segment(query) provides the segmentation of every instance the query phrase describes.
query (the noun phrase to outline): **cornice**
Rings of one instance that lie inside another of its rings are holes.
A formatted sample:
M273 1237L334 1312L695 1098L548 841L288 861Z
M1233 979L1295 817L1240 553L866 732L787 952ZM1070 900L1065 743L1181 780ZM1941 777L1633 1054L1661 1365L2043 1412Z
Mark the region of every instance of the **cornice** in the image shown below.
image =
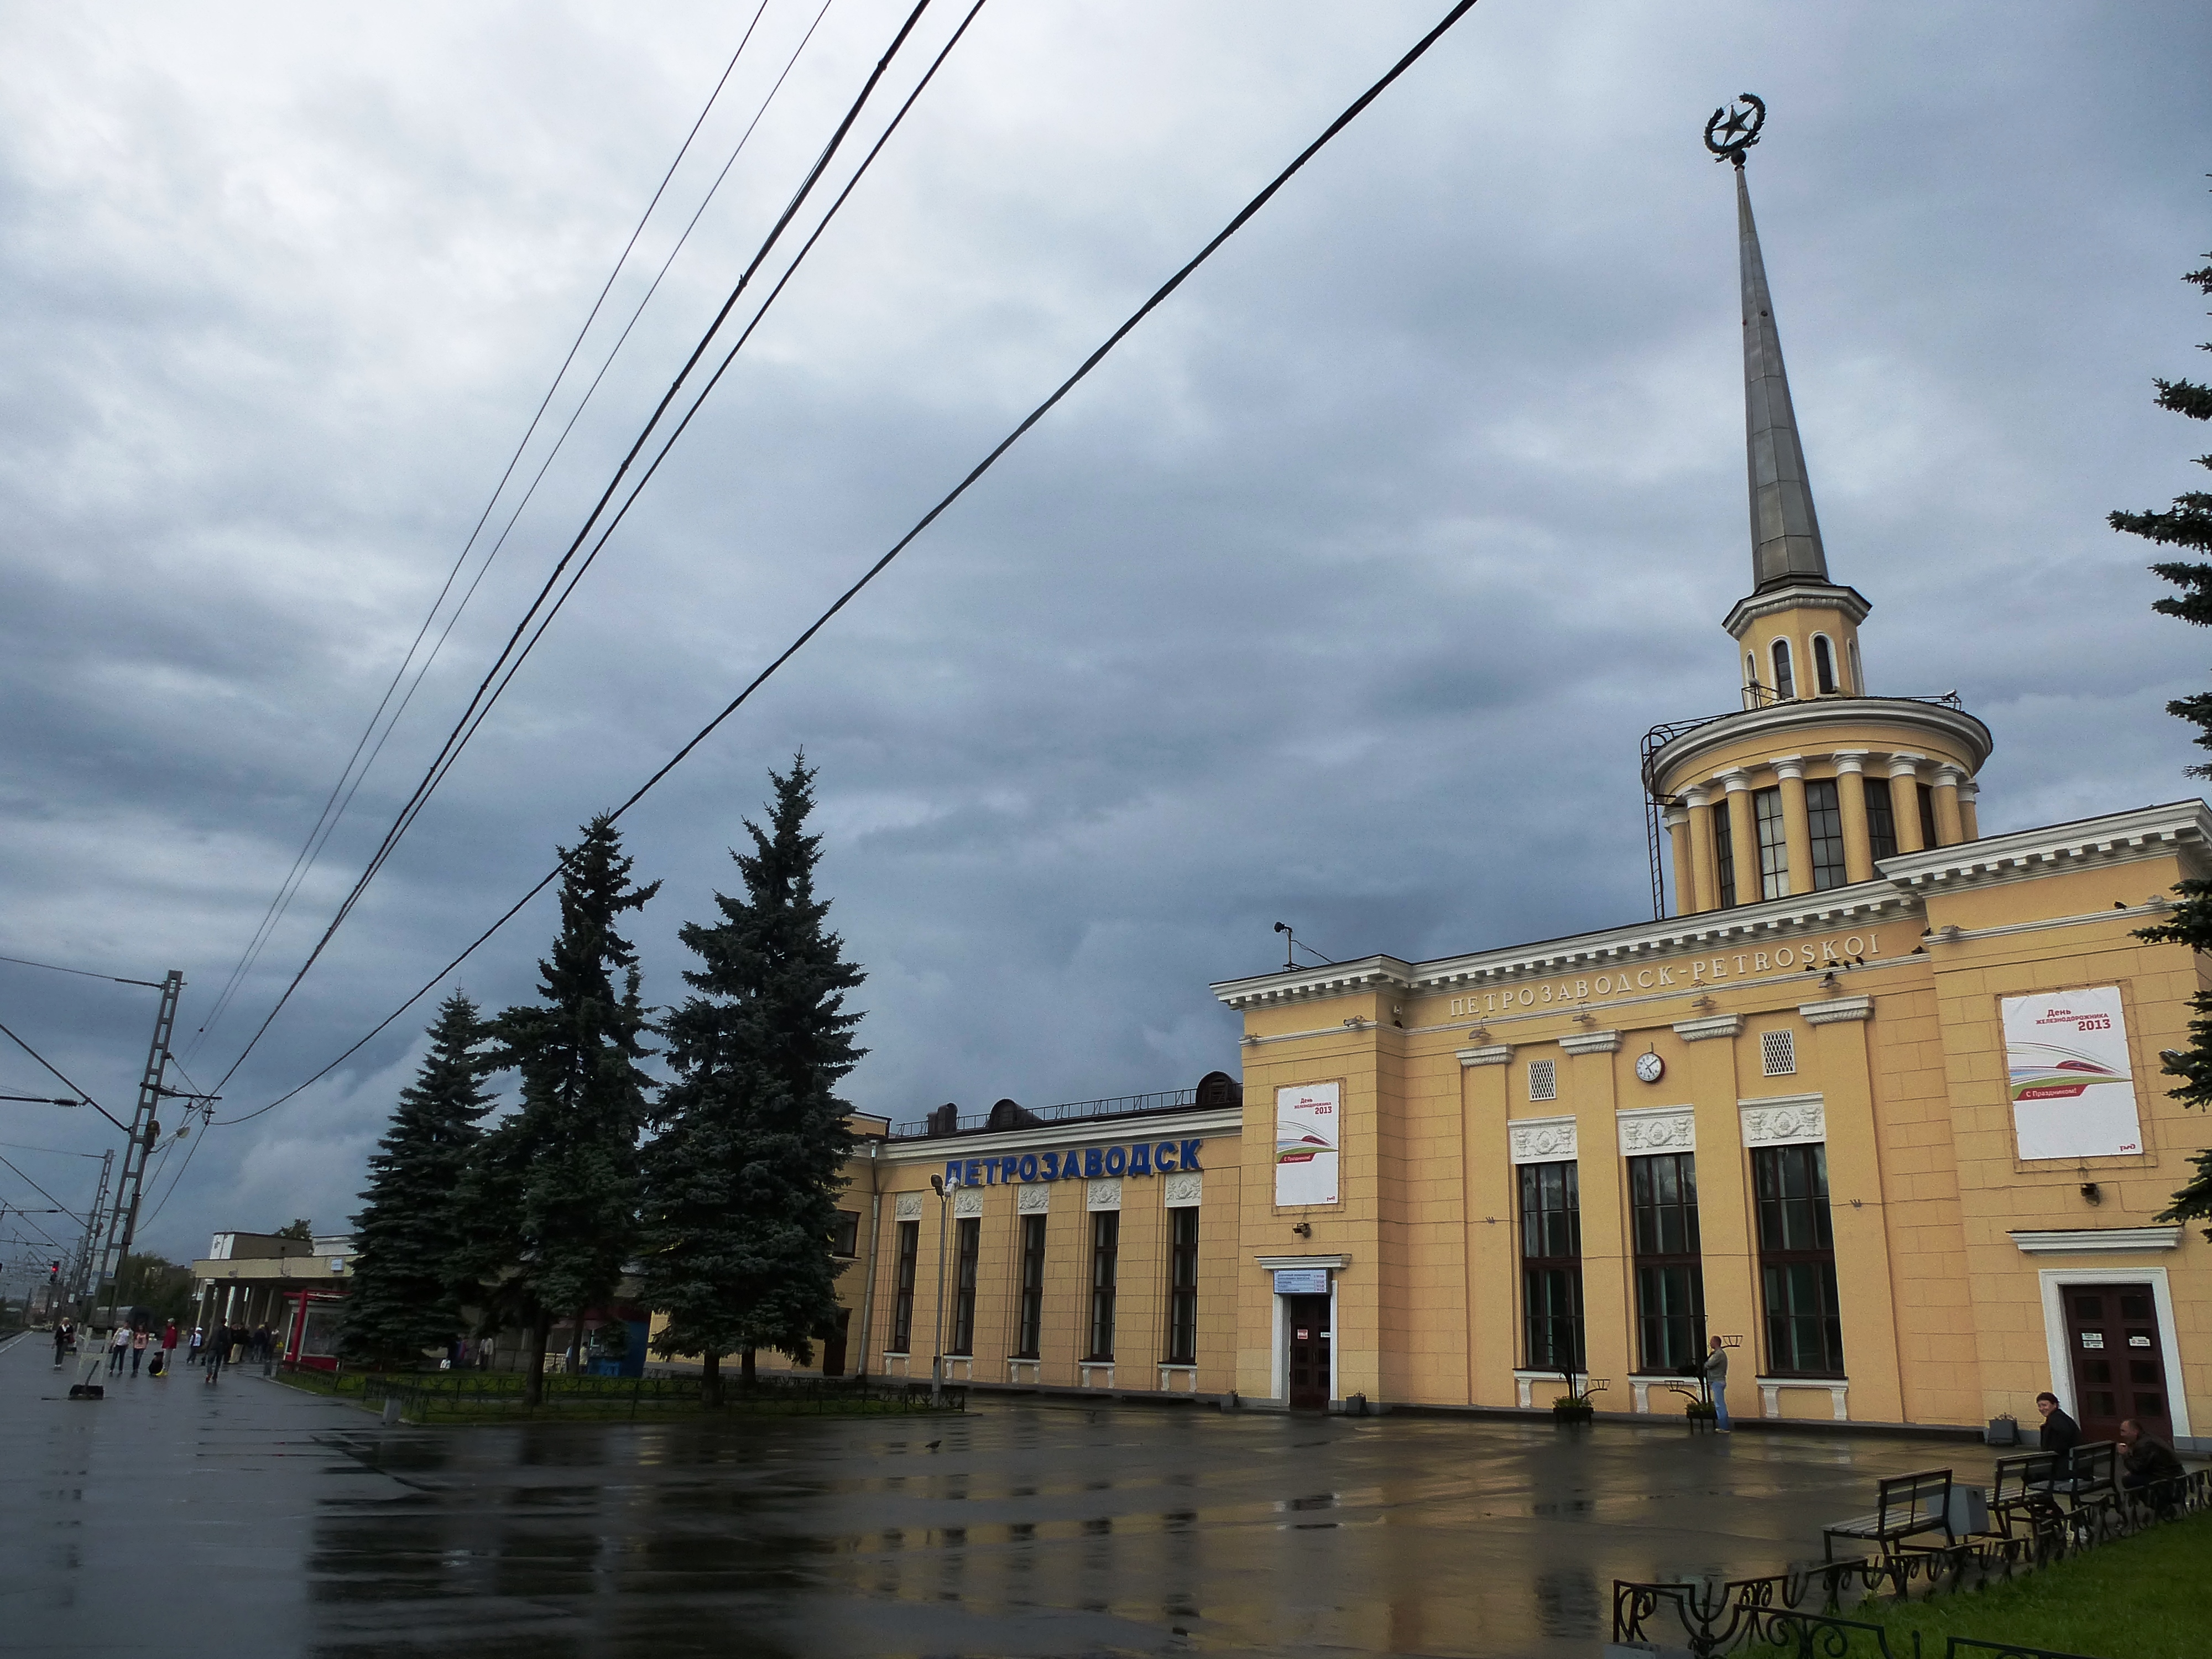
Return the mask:
M1616 1053L1622 1045L1622 1034L1618 1029L1570 1033L1561 1036L1558 1040L1562 1050L1571 1055Z
M1404 990L1409 988L1411 965L1394 957L1380 955L1317 968L1288 970L1215 983L1210 987L1218 1000L1232 1008L1250 1009L1376 990Z
M2012 1230L2008 1235L2021 1253L2031 1255L2069 1255L2173 1249L2179 1248L2183 1229L2179 1224L2094 1229L2041 1230Z
M1688 767L1718 748L1749 738L1768 738L1784 750L1809 748L1817 755L1818 744L1810 742L1820 727L1876 723L1902 726L1936 735L1958 746L1971 758L1971 769L1978 771L1993 750L1994 739L1987 726L1975 716L1939 704L1904 698L1831 696L1787 702L1723 715L1686 731L1650 753L1644 766L1645 787L1656 795L1658 779ZM1854 750L1865 749L1863 740L1854 739Z
M2202 868L2212 856L2212 809L2200 799L2176 802L1983 839L1882 860L1877 866L1883 878L1900 891L1926 892L2035 878L2061 871L2132 861L2180 852L2191 864Z
M884 1143L883 1162L931 1164L1011 1152L1055 1149L1068 1142L1094 1143L1105 1140L1146 1141L1219 1135L1242 1132L1243 1108L1216 1108L1184 1112L1132 1115L1076 1120L1014 1130L908 1139Z
M1737 601L1723 620L1723 627L1739 643L1751 626L1759 619L1787 610L1801 608L1831 609L1845 613L1855 626L1870 614L1871 604L1853 587L1810 580L1797 580L1762 590Z

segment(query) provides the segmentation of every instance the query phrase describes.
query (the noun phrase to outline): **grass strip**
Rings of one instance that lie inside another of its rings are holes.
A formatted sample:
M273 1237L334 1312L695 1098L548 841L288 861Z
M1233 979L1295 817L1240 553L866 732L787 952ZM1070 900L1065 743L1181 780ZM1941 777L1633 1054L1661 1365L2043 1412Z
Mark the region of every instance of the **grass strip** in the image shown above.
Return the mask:
M1988 1588L1905 1602L1876 1599L1843 1610L1840 1616L1882 1626L1893 1659L1911 1659L1917 1632L1922 1659L1940 1659L1952 1636L2106 1659L2203 1659L2212 1651L2212 1605L2208 1605L2208 1565L2212 1565L2212 1512L2155 1526ZM1761 1659L1795 1650L1763 1645L1746 1651ZM1854 1632L1851 1652L1871 1651L1870 1642Z

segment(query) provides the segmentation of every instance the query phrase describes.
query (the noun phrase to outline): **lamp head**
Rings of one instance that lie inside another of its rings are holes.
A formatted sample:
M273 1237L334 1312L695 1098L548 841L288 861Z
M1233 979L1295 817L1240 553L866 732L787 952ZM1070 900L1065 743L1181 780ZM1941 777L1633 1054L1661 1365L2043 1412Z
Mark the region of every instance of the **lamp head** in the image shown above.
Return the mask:
M930 1187L934 1193L942 1197L945 1188L942 1176L933 1173L929 1178Z

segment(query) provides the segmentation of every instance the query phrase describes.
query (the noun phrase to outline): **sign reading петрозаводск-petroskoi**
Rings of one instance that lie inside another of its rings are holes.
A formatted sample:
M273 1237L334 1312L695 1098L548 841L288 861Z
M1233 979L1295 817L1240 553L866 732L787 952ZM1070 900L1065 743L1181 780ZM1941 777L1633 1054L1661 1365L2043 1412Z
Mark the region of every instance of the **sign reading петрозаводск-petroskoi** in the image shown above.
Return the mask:
M2001 999L2008 1078L2019 1157L2024 1160L2134 1155L2143 1150L2119 988L2109 986Z
M1334 1204L1339 1202L1339 1165L1340 1148L1340 1083L1328 1082L1277 1089L1274 1202L1277 1206Z

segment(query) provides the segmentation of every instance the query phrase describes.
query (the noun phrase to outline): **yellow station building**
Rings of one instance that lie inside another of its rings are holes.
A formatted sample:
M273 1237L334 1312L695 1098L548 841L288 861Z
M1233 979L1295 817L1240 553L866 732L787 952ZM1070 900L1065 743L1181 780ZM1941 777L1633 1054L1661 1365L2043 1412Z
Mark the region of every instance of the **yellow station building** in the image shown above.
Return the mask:
M830 1369L926 1379L941 1345L954 1383L1212 1395L1253 1407L1547 1409L1569 1377L1605 1411L1680 1413L1682 1374L1718 1335L1731 1354L1728 1400L1735 1417L1966 1426L2008 1412L2033 1426L2034 1394L2051 1388L2098 1439L2131 1415L2186 1447L2212 1450L2212 1245L2157 1215L2212 1131L2170 1097L2159 1052L2180 1046L2208 965L2184 947L2140 941L2180 879L2212 874L2212 811L2193 799L1983 839L1975 783L1993 738L1954 696L1904 696L1864 678L1857 636L1870 602L1831 577L1808 486L1739 150L1737 162L1753 582L1723 621L1738 708L1648 736L1644 760L1659 920L1424 963L1382 956L1221 982L1212 993L1244 1018L1242 1081L1218 1073L1181 1093L962 1118L950 1107L906 1129L874 1121L852 1170L843 1283L849 1328L823 1359Z

